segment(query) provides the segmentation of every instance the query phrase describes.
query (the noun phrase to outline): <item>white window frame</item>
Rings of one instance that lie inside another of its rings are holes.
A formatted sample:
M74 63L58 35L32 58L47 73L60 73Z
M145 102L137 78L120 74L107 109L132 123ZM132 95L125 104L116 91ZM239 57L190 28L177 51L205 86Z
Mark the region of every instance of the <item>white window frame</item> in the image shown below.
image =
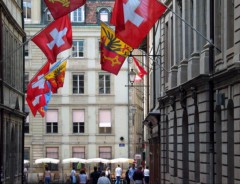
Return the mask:
M72 157L74 158L78 158L85 159L85 147L81 146L76 146L72 147Z
M99 17L102 22L109 22L109 12L105 9L101 9L99 12Z
M81 7L71 12L71 22L76 23L80 23L84 22L85 18L85 10L84 6L81 6ZM76 19L75 17L76 15Z
M72 77L72 92L73 94L84 94L85 90L84 85L84 74L73 74ZM80 82L82 81L83 82L83 86L80 86L79 83ZM74 80L74 76L77 76L77 81ZM80 81L80 76L83 76L83 80ZM83 90L83 92L80 92L80 88L84 89ZM74 82L78 83L77 84L77 86L74 85ZM74 91L74 90L76 87L77 91L76 93Z
M99 94L111 94L111 76L110 74L100 73L99 76ZM107 86L108 79L107 81L106 77L109 77L109 86ZM101 76L103 76L103 80L101 80Z
M49 110L47 111L46 112L46 133L49 134L57 134L59 130L58 129L58 111L56 110ZM55 133L54 128L57 124L57 130ZM49 125L51 129L50 128L50 132L49 133L48 129Z
M32 1L30 0L24 0L23 3L23 11L24 11L26 16L28 15L28 6L30 10L30 17L25 17L24 18L24 22L26 23L30 23L31 22L32 12L31 14L32 10Z
M72 51L72 57L75 58L83 58L84 56L84 40L82 39L78 39L80 40L73 40ZM80 54L81 53L83 54Z
M73 132L74 134L81 133L85 133L85 111L83 110L73 110L73 116L72 114L73 121L73 125L72 123L73 127ZM77 125L77 132L74 132L74 125ZM80 128L82 124L83 126L83 132L79 131L81 130Z
M109 134L112 132L112 113L110 109L100 109L99 112L99 133L104 134L104 133Z
M110 146L100 146L99 149L99 157L101 158L108 159L112 159L112 147Z

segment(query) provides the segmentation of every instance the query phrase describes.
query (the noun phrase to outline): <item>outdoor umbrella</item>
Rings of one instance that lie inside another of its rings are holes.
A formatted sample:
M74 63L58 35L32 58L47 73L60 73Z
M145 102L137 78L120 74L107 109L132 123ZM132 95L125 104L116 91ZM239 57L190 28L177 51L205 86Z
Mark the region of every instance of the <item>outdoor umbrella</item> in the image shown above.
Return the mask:
M93 158L91 159L87 159L87 163L104 163L107 164L105 163L110 163L110 160L101 158Z
M68 159L63 159L62 162L63 164L70 163L85 163L88 161L86 159L76 158L66 158Z
M35 164L48 163L58 164L59 162L59 160L58 159L48 158L40 158L35 160Z
M29 164L29 160L24 160L24 164Z
M134 159L126 158L118 158L110 160L111 163L133 163L134 161Z

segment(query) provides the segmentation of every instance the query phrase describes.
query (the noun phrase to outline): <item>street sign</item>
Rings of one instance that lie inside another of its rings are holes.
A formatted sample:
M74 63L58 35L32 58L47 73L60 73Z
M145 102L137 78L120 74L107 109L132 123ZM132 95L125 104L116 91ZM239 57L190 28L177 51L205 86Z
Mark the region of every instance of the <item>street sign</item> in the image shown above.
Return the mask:
M135 154L135 159L137 160L141 160L141 154Z
M119 147L125 147L125 144L121 143L120 145L119 143Z

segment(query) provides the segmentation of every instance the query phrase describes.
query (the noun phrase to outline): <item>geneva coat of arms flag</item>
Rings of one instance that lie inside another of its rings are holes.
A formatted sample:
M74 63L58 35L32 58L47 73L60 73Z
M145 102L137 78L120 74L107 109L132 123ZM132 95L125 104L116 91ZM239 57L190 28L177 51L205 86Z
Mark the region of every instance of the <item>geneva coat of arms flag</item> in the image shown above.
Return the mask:
M107 71L116 75L117 75L121 67L124 62L126 57L130 54L130 51L132 51L132 47L131 47L116 37L114 31L105 24L103 23L101 23L101 62L100 60L102 70Z
M52 15L55 20L65 15L66 15L71 12L80 7L86 3L86 0L44 0L45 3Z
M47 27L34 37L33 36L32 40L43 52L46 56L49 62L52 63L56 62L57 56L59 53L63 51L72 47L72 27L68 15L66 15L56 20L47 26Z
M61 60L59 61L51 68L49 73L45 75L45 79L49 82L51 86L51 90L53 93L57 93L58 88L63 87L64 83L66 67L67 63L67 61L63 61Z
M116 37L117 37L129 45L134 48L138 48L139 46L150 30L155 23L162 15L165 11L166 10L166 6L157 0L116 0L116 1L114 6L118 6L118 8L114 7L112 15L111 23L116 26Z

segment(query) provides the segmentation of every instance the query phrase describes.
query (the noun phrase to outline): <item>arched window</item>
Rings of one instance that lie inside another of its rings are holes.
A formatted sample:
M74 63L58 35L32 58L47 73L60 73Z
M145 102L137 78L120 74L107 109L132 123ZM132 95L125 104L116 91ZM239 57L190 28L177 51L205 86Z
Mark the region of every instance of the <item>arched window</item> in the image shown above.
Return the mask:
M109 23L110 21L110 9L105 7L104 8L100 7L98 7L97 10L97 22L100 23L101 21L104 22Z

